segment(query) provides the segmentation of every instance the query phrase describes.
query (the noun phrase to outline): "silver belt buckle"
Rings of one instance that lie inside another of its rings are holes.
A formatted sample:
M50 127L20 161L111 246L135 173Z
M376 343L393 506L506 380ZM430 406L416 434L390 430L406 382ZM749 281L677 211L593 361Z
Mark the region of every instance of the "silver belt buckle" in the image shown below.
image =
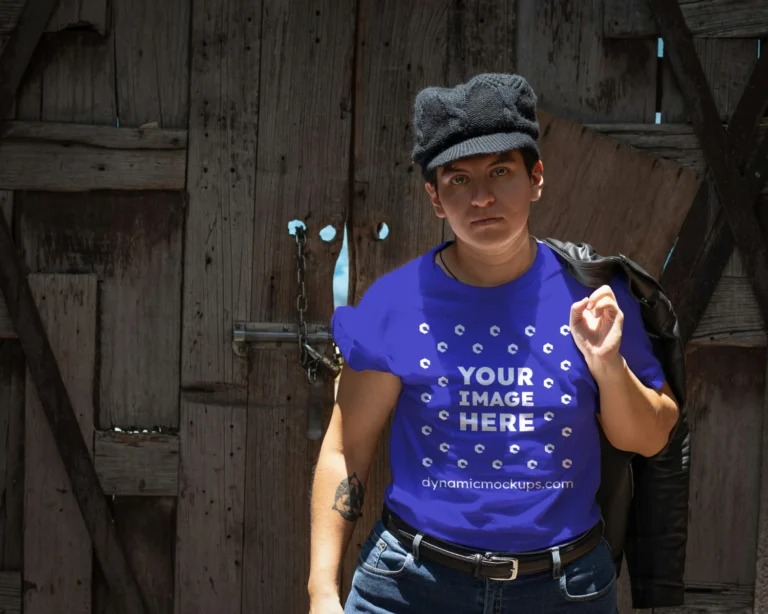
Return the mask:
M489 560L499 562L507 562L511 563L511 571L509 576L504 578L492 578L493 580L500 581L511 581L516 579L518 575L518 570L519 564L517 559L511 559L492 557Z

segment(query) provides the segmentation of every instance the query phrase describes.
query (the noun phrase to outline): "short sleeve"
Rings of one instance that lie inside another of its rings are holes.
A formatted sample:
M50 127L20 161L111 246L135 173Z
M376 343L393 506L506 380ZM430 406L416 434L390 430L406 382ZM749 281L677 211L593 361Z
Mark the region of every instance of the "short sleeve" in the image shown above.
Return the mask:
M635 375L646 387L656 390L660 389L666 379L662 366L654 354L651 342L643 323L639 302L630 293L627 280L619 274L610 284L616 296L617 302L624 315L624 323L620 351L630 369Z
M355 371L369 370L391 372L389 353L387 349L387 324L390 318L388 302L380 290L379 285L375 282L368 290L356 307L348 306L337 307L333 315L331 325L331 334L343 357L346 364Z

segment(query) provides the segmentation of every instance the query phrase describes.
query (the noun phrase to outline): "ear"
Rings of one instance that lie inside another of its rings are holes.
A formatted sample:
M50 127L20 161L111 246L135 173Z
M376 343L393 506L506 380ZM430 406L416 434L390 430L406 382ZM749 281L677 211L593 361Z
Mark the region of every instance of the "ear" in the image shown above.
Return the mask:
M438 218L444 219L447 217L446 215L438 193L434 186L428 182L424 185L430 197L433 207L434 211Z
M531 178L532 187L531 198L532 202L540 200L544 183L543 174L543 163L540 159L532 169Z

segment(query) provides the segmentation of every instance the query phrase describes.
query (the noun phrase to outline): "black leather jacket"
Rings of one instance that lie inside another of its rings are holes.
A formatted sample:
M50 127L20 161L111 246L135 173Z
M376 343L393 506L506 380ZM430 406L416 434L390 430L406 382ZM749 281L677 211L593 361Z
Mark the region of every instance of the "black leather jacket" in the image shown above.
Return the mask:
M676 316L669 300L656 280L636 263L624 256L599 256L589 244L564 242L549 238L542 241L552 248L574 277L585 286L596 288L609 282L616 273L623 273L628 280L631 293L639 302L643 321L656 355L662 365L668 382L680 405L679 419L670 436L667 447L651 458L616 450L601 433L601 485L597 496L605 524L605 536L611 545L619 571L621 566L621 554L625 553L630 579L633 608L646 608L683 605L683 582L687 534L690 462L689 428L685 408L686 399L685 356Z

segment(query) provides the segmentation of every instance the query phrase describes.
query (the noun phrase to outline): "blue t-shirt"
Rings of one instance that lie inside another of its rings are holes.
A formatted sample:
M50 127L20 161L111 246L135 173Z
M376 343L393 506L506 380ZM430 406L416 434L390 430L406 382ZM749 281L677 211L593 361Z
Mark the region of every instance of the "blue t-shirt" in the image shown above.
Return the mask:
M473 287L449 277L433 259L443 244L374 282L356 307L338 307L332 319L332 334L350 369L388 371L399 377L403 385L394 414L390 442L391 481L384 498L391 510L422 532L458 544L495 551L526 551L546 548L580 535L599 521L600 511L595 499L600 479L600 453L596 414L600 411L597 385L569 332L570 306L595 291L577 282L549 247L540 241L532 266L518 278L496 287ZM621 275L610 283L625 317L620 351L630 368L644 385L658 390L665 377L644 329L638 305Z

